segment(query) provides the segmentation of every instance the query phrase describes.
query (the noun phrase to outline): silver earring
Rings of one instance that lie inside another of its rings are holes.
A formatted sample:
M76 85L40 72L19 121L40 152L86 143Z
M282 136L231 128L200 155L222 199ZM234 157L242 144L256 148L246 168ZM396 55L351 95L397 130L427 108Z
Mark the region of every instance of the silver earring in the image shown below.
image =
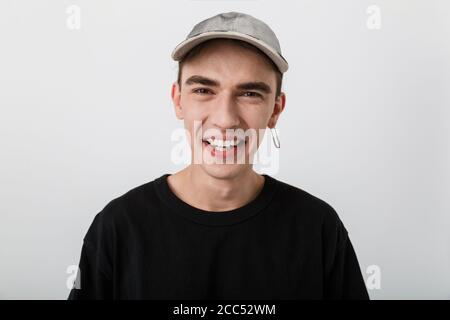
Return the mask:
M275 145L276 148L280 148L280 142L277 132L276 128L274 127L275 128L270 128L271 133L272 135L273 141Z

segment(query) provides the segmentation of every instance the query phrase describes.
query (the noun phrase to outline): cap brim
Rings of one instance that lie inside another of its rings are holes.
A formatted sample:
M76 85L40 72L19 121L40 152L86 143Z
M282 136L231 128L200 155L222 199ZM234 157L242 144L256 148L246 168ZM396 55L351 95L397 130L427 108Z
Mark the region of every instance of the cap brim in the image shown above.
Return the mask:
M263 52L273 61L280 71L282 73L286 72L289 66L286 60L277 52L265 43L262 41L251 36L237 32L229 31L215 31L211 32L206 32L188 39L187 39L176 46L172 53L172 59L176 61L180 61L190 50L201 43L211 39L221 38L225 38L241 40L253 45L259 49Z

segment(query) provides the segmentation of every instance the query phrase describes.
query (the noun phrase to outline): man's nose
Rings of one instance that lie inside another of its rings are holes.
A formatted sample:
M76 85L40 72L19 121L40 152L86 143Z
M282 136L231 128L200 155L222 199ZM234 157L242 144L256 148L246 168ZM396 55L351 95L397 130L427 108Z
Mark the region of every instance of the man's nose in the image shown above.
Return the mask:
M235 128L239 126L240 120L239 111L233 97L225 95L216 100L216 104L212 106L211 112L209 116L213 124L217 127L222 129Z

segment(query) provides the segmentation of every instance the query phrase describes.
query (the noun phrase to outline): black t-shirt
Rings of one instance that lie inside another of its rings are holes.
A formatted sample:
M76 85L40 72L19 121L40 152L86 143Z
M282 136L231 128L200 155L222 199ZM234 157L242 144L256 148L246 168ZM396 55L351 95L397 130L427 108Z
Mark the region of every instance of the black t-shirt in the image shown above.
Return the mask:
M239 208L223 212L209 212L191 206L176 196L167 183L168 173L158 178L135 188L108 203L95 217L84 238L79 265L78 281L82 288L71 290L68 299L369 299L358 261L346 229L334 209L327 203L303 190L264 174L265 180L263 188L254 200Z

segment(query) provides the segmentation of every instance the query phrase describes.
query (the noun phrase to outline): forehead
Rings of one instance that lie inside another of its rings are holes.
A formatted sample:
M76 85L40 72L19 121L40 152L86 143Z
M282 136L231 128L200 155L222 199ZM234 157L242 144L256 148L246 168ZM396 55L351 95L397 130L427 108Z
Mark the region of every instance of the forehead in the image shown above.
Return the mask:
M182 68L182 81L195 74L216 79L223 83L234 84L239 82L254 81L262 81L267 83L272 86L276 87L276 74L270 61L263 53L242 46L226 39L215 39L217 40L211 41L183 63Z

